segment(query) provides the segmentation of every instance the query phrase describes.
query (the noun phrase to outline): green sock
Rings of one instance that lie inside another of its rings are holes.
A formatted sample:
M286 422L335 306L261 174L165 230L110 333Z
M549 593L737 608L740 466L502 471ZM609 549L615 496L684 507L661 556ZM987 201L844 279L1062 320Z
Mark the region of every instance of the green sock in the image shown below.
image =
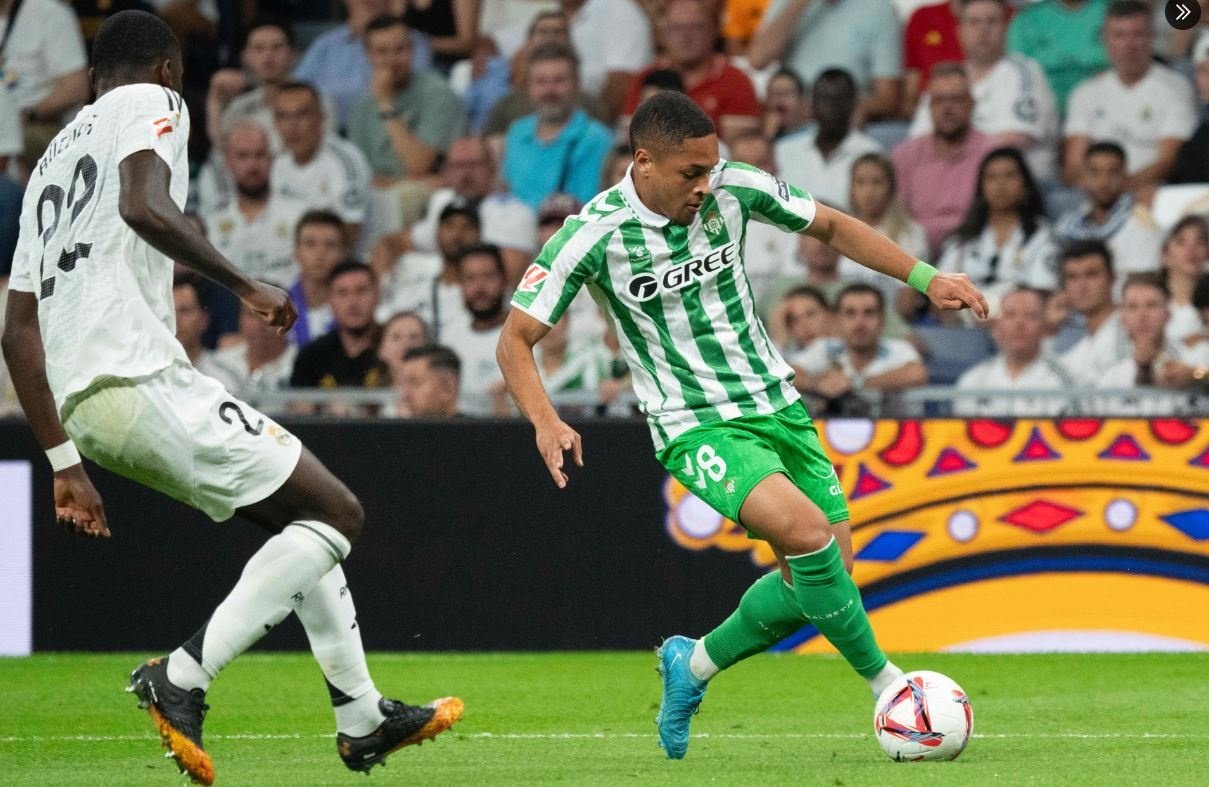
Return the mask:
M736 610L721 624L703 638L706 653L718 668L725 669L750 656L763 651L798 630L808 621L796 601L792 589L785 584L779 570L762 576L745 592Z
M844 568L841 551L834 538L824 549L805 555L788 558L797 602L810 621L838 650L859 675L868 678L877 675L887 662L887 658L877 644L857 587Z

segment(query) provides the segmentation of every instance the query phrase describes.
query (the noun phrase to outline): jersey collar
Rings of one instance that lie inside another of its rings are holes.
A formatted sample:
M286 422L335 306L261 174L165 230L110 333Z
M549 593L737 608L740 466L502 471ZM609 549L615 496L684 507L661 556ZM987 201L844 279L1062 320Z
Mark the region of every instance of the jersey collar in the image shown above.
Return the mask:
M655 228L663 228L670 222L669 218L656 213L643 204L637 194L632 177L633 164L628 167L625 176L619 185L620 192L624 200L642 224Z

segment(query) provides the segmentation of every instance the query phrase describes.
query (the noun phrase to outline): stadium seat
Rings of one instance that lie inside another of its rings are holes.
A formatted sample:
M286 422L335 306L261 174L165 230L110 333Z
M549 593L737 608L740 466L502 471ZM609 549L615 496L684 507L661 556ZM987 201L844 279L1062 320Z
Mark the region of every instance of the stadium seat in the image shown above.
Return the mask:
M994 354L994 346L987 331L972 328L945 326L917 326L912 329L926 346L925 362L928 372L930 385L944 385L954 383L963 372L977 363Z

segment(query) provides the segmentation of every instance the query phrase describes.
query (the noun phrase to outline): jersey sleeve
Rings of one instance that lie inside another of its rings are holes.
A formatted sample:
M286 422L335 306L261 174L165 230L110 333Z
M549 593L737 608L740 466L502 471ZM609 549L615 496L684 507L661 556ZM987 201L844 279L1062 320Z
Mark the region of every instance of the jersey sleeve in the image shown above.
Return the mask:
M512 305L551 327L558 321L582 287L605 263L605 250L612 233L612 228L595 223L572 218L548 241L536 259L525 272L512 299Z
M14 254L9 282L9 290L16 291L34 293L38 292L40 287L40 274L35 268L34 245L34 234L31 227L22 226Z
M186 155L189 131L187 110L180 95L168 88L149 84L138 84L119 89L128 91L124 105L117 107L115 156L118 164L132 154L145 150L153 150L171 167L180 157Z
M721 168L716 187L728 191L743 205L754 219L790 232L803 232L813 221L816 211L816 204L812 196L803 190L791 185L771 174L750 165L734 162L726 162Z

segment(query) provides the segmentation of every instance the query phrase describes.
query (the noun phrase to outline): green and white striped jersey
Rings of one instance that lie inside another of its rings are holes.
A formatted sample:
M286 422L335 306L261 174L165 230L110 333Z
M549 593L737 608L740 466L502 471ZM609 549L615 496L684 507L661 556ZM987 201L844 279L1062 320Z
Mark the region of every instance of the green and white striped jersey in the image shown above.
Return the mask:
M641 204L629 174L617 185L594 198L579 215L568 219L526 272L512 300L513 305L549 326L558 321L581 287L585 286L613 323L633 377L635 391L652 430L656 450L696 425L748 415L774 413L800 398L791 383L793 372L773 345L757 315L744 263L747 224L752 219L793 232L802 232L815 217L815 202L810 195L759 169L740 163L721 161L710 174L711 192L688 228L675 224Z

